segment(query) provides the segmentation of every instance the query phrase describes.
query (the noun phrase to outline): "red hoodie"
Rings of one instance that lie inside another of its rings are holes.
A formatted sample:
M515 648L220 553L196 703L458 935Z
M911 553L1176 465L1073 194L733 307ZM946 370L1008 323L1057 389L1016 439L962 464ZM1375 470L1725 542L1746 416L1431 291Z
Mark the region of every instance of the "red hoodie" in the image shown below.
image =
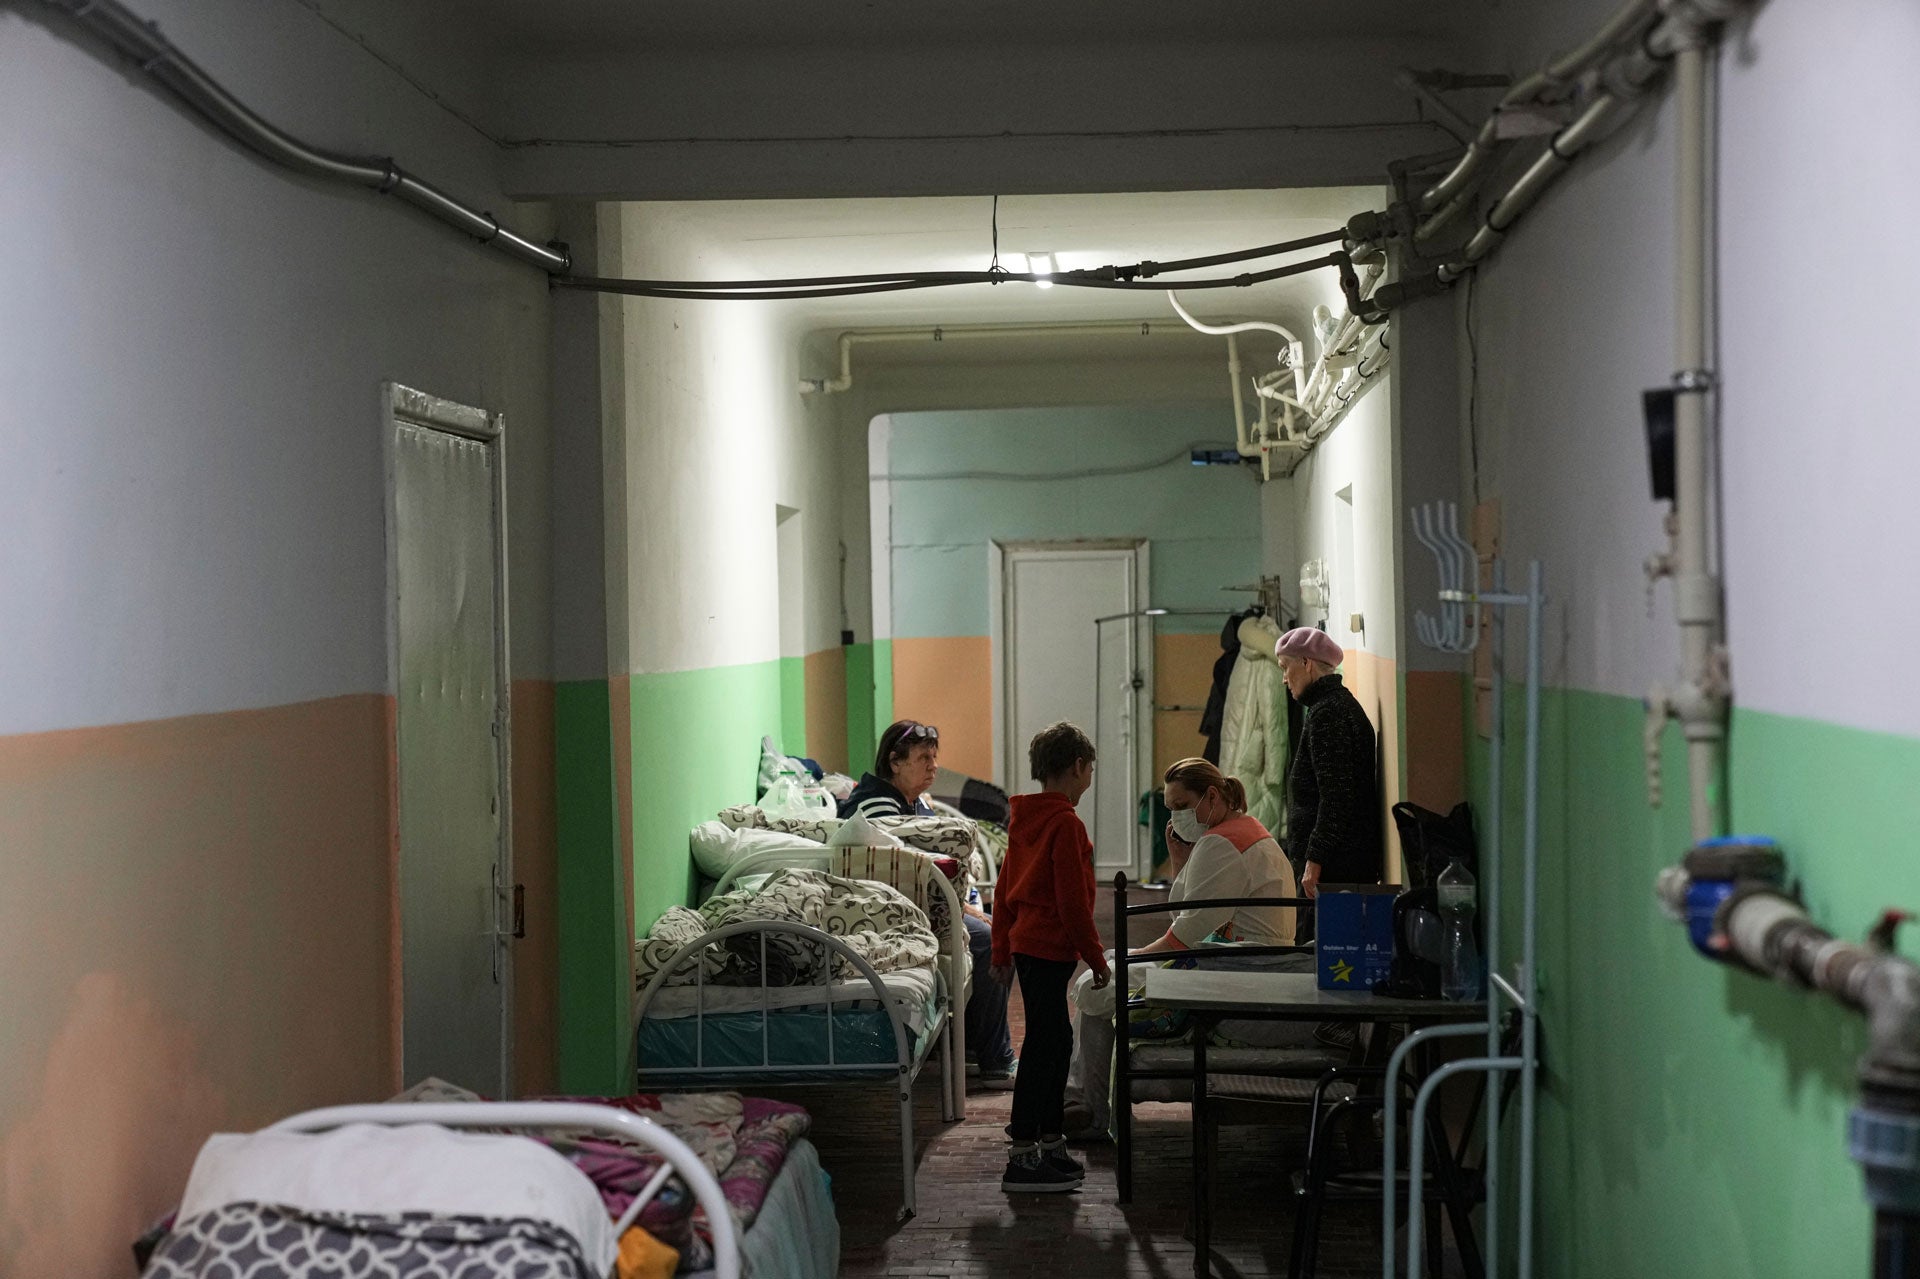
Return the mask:
M1092 846L1085 828L1066 796L1055 792L1012 796L1008 851L993 892L993 965L1010 966L1014 952L1066 963L1080 958L1098 970L1106 966L1093 915L1096 883L1092 861Z

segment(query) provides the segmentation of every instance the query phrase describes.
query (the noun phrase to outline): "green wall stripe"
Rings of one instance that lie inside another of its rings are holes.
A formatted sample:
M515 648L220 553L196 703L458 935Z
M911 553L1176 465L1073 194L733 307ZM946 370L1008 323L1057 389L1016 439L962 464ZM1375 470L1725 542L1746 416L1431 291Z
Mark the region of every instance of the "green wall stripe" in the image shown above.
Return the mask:
M642 935L668 907L689 903L693 886L687 839L690 829L726 806L754 801L761 737L783 731L782 662L768 662L631 677L635 927Z
M876 751L879 737L894 720L894 679L893 640L885 639L874 642L874 691L871 715L873 738L868 753L870 759Z
M1672 728L1664 740L1665 805L1648 807L1641 741L1644 711L1632 698L1552 689L1543 698L1540 978L1544 1035L1540 1194L1543 1273L1597 1279L1625 1274L1786 1276L1866 1273L1870 1256L1870 1224L1858 1169L1846 1155L1845 1116L1856 1095L1854 1064L1865 1043L1862 1021L1830 1003L1702 960L1653 904L1653 876L1680 856L1689 842L1683 746ZM1816 919L1840 933L1858 935L1885 905L1920 901L1920 860L1905 855L1906 797L1920 771L1920 741L1741 709L1731 719L1730 780L1734 828L1780 838ZM1501 898L1507 928L1518 927L1522 698L1517 687L1508 698L1507 873ZM1484 826L1487 751L1472 735L1468 760Z
M779 661L780 698L781 716L778 740L781 749L790 755L807 756L805 659L798 657L782 657Z
M600 1094L629 1092L625 1071L630 972L614 762L610 685L608 680L560 681L555 687L555 756L559 1006L557 1010L559 1088L570 1093Z
M877 749L878 736L875 730L875 642L851 644L845 647L847 748L849 770L856 778L869 764Z

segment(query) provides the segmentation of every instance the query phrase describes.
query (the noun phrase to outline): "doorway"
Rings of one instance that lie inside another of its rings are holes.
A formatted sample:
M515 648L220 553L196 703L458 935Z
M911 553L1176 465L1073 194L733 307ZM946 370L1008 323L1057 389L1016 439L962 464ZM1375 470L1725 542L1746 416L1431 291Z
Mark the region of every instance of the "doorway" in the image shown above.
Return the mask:
M1099 759L1093 786L1077 806L1094 844L1096 869L1137 873L1142 847L1136 809L1151 735L1142 729L1146 690L1152 686L1151 651L1137 616L1148 579L1148 546L1144 540L994 544L993 643L1000 776L1010 792L1032 791L1026 746L1037 731L1061 719L1077 723L1094 738Z
M504 498L502 417L389 384L387 402L390 661L395 689L403 1079L410 1083L433 1075L494 1096L510 1096L511 885Z

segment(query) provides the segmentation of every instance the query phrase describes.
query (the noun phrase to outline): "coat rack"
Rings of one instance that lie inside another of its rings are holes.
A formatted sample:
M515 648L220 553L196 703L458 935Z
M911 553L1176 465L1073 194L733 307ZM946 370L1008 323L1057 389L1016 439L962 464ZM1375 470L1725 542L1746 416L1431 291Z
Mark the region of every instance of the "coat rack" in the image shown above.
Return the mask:
M1414 535L1435 556L1441 583L1439 617L1418 613L1415 628L1423 643L1442 652L1468 653L1480 642L1480 608L1489 609L1493 712L1489 759L1490 794L1481 909L1487 943L1487 1014L1485 1022L1426 1028L1410 1034L1391 1054L1385 1080L1386 1140L1383 1182L1383 1276L1394 1279L1396 1264L1398 1074L1410 1051L1436 1037L1485 1034L1485 1056L1452 1061L1432 1072L1417 1091L1410 1123L1409 1189L1417 1197L1424 1173L1426 1113L1437 1086L1456 1073L1486 1073L1485 1234L1484 1265L1487 1276L1499 1275L1499 1077L1507 1071L1520 1073L1520 1118L1517 1250L1519 1275L1532 1275L1538 1007L1536 964L1542 613L1545 599L1540 561L1531 561L1525 594L1505 590L1503 562L1493 559L1489 591L1479 590L1479 559L1472 545L1460 536L1457 504L1436 502L1409 511ZM1525 608L1527 621L1526 717L1524 747L1522 942L1517 985L1503 976L1499 901L1502 834L1504 727L1504 665L1502 609ZM1500 1053L1500 1010L1503 999L1521 1016L1522 1042L1518 1056ZM1407 1275L1421 1274L1423 1216L1412 1199L1407 1224Z

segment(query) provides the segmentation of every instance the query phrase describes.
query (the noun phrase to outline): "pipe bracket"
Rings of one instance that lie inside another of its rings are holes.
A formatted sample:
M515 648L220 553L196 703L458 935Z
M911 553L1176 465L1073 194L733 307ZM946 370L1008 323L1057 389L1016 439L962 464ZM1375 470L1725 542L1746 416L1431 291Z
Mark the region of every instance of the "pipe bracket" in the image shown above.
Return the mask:
M1717 385L1716 375L1710 370L1702 368L1696 368L1676 371L1672 376L1670 384L1676 394L1703 394L1711 392Z

